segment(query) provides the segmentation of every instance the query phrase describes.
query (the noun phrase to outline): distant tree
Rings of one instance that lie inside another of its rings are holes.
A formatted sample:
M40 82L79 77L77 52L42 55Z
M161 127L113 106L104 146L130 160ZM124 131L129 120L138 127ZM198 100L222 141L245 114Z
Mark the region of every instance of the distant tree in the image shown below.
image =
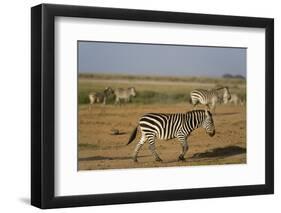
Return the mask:
M230 74L225 74L221 77L226 78L232 78L234 77Z
M223 74L222 77L225 78L232 78L243 79L244 81L245 77L241 75L234 75L226 73L227 74Z
M235 78L242 79L244 80L246 78L244 76L240 75L236 75Z

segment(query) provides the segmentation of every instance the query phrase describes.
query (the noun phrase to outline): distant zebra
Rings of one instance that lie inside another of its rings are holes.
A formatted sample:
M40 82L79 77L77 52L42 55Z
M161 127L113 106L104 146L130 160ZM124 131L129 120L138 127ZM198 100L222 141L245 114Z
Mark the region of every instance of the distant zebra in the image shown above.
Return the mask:
M121 98L122 99L126 102L129 102L131 96L135 97L136 95L136 91L134 87L129 87L131 88L118 88L114 90L115 98L115 104L120 103Z
M182 146L182 151L177 160L185 161L185 155L188 149L187 138L192 131L202 126L210 136L215 136L215 128L211 113L206 110L196 110L185 113L168 114L156 113L150 113L142 116L139 121L138 125L134 130L131 135L129 141L127 145L131 143L135 139L137 132L138 126L140 127L141 131L141 138L136 147L133 156L133 160L137 163L137 156L139 151L145 142L148 141L150 149L156 161L162 161L157 152L155 146L155 139L158 138L162 140L167 140L177 138Z
M237 106L239 105L242 106L244 105L244 103L240 97L236 94L232 94L231 97L231 99L227 102L233 104Z
M111 87L107 87L103 92L93 92L88 95L89 100L90 102L90 106L95 103L101 103L106 104L106 101L108 97L112 94L113 94L113 91Z
M213 90L196 89L190 92L190 99L193 106L194 107L199 103L204 105L210 110L214 113L215 113L216 104L221 102L226 103L231 99L231 95L229 91L228 87L220 87L222 88L212 89ZM210 108L211 105L211 110Z

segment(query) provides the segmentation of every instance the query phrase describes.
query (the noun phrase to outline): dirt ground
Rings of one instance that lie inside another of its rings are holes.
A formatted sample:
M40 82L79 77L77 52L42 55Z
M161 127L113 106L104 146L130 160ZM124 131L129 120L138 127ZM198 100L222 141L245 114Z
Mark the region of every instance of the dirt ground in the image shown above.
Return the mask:
M128 168L160 167L181 166L211 165L226 164L239 164L246 163L246 112L245 107L229 105L218 105L216 112L213 116L216 128L216 135L213 137L209 137L202 128L195 130L188 139L189 149L187 153L185 162L177 162L181 149L180 143L175 139L167 141L157 140L156 145L157 151L164 162L155 162L147 144L143 146L139 154L137 163L133 162L132 155L135 147L140 137L140 130L135 140L130 145L126 145L132 131L135 127L140 116L146 113L153 112L171 113L176 112L185 112L191 110L191 106L186 103L167 105L154 104L148 105L137 105L129 104L120 106L95 104L91 109L86 105L79 105L79 130L78 153L78 170L85 170L113 169ZM117 131L120 133L116 135L112 133Z

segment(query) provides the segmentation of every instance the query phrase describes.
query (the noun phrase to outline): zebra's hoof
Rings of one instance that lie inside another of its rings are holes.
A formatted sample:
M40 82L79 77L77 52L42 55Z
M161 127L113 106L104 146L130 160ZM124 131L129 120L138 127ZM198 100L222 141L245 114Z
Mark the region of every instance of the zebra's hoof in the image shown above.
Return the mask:
M163 160L160 158L156 158L157 163L158 162L162 162Z
M184 156L180 155L178 158L178 161L186 161L186 158L185 160Z
M138 161L135 157L133 160L136 164Z

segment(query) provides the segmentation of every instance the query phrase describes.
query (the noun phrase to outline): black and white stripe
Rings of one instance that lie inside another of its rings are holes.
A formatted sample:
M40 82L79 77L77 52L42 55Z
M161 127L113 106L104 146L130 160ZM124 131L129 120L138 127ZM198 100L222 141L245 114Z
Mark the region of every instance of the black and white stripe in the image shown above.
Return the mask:
M231 95L229 91L228 87L220 87L222 88L212 89L213 90L196 89L192 91L191 90L190 97L191 102L193 105L194 108L198 103L205 105L210 111L210 106L213 113L215 112L215 110L216 104L221 102L226 103L231 99Z
M185 160L184 157L188 149L187 138L193 130L202 127L207 131L205 132L211 136L215 135L215 128L211 113L206 110L196 110L185 113L168 114L158 113L150 113L145 115L140 118L138 125L134 130L129 140L128 145L135 139L137 132L138 126L140 127L141 131L141 138L136 147L134 153L133 157L134 161L137 161L137 156L139 151L144 143L148 140L150 150L154 156L156 161L161 161L161 159L156 151L155 144L156 137L162 140L169 140L174 138L178 139L182 146L182 151L178 159L181 160Z

